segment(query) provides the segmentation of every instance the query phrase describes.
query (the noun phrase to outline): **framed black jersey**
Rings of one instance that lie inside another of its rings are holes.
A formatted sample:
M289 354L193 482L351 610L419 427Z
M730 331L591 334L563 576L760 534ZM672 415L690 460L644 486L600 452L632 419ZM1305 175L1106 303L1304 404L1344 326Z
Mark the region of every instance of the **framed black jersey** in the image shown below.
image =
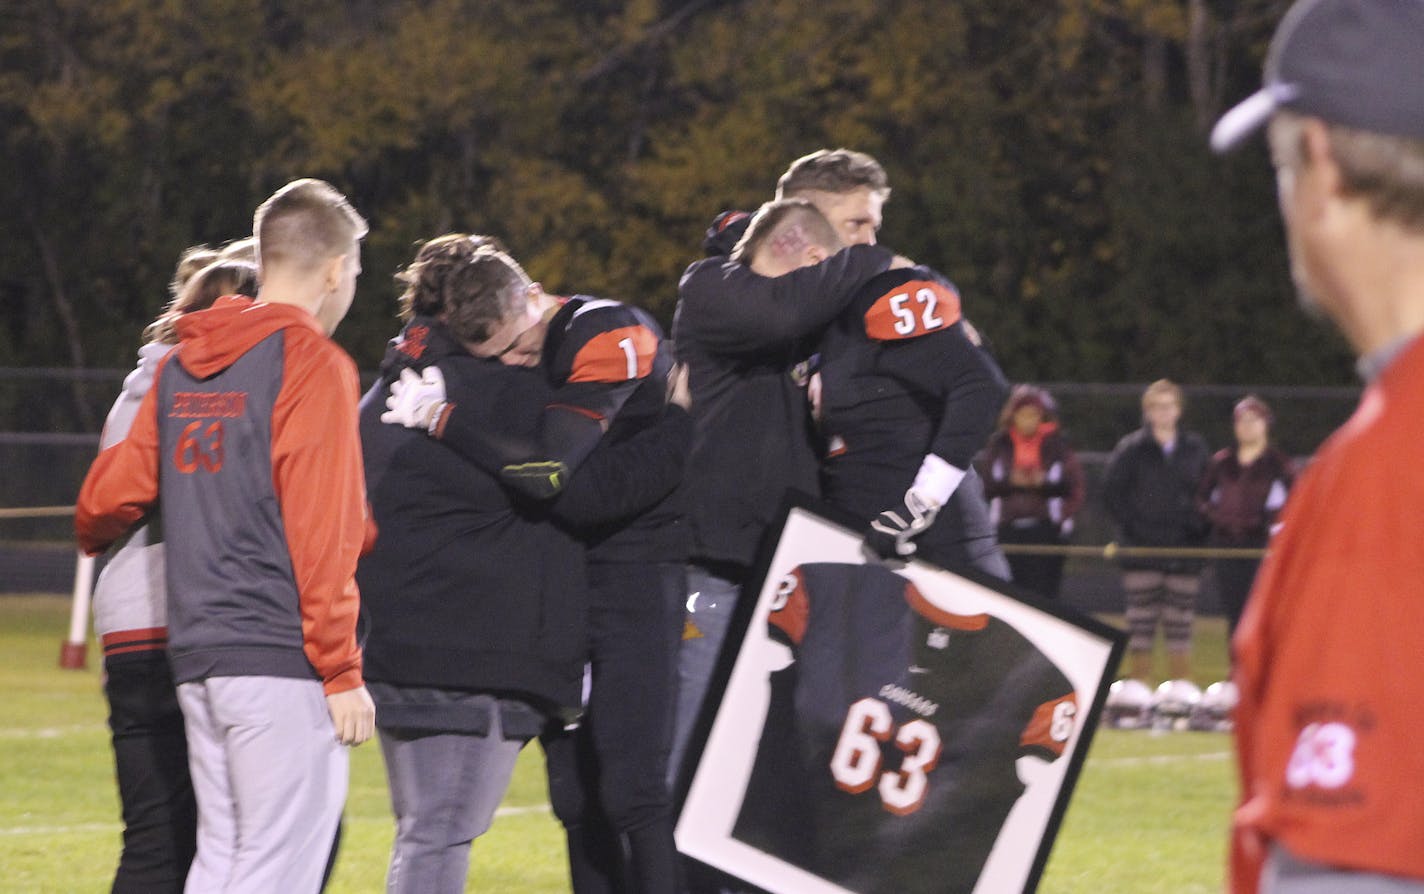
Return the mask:
M765 571L738 645L728 645L729 670L719 699L709 699L702 750L687 788L676 832L680 851L765 891L804 894L984 894L1035 890L1123 645L1121 632L1063 607L1022 597L998 580L918 562L887 564L866 557L854 526L840 524L833 510L807 501L792 501L776 542L763 559Z

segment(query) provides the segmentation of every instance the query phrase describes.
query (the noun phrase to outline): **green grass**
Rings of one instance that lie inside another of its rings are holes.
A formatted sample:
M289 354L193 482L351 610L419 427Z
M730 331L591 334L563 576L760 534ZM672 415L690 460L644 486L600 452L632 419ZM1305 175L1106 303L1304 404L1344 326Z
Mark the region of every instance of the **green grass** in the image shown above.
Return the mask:
M119 816L95 646L90 646L89 670L59 670L57 652L67 629L68 599L55 596L0 596L0 894L100 894L107 891L119 850ZM1097 733L1039 888L1045 894L1184 894L1221 891L1229 813L1236 792L1230 738L1222 734L1101 731ZM522 754L513 783L492 830L473 845L469 890L540 894L569 891L562 833L548 810L541 752L533 746ZM330 893L373 894L382 891L393 828L379 749L372 743L354 750L344 841ZM1203 618L1197 627L1197 682L1203 686L1226 675L1225 638L1221 621Z

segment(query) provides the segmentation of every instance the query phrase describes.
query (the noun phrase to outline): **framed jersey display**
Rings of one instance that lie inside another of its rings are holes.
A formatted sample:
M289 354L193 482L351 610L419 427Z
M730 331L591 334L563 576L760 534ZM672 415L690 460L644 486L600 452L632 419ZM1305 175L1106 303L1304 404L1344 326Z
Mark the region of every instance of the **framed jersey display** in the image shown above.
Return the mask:
M678 850L744 882L770 892L804 894L998 894L1034 891L1088 746L1124 640L1119 631L1062 607L1020 597L1000 581L957 574L921 561L889 565L864 557L859 534L835 521L827 508L804 501L790 505L760 586L749 585L740 605L747 624L739 645L728 643L732 659L720 700L709 695L705 743L695 765L676 829Z

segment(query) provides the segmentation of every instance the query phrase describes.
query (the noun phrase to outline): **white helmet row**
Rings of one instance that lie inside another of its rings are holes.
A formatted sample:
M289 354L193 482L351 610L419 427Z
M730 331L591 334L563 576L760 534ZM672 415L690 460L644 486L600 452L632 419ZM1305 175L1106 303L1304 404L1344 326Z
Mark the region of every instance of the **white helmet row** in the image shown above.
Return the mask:
M1232 714L1237 705L1239 697L1236 685L1229 680L1214 683L1208 686L1189 718L1189 726L1192 730L1229 732L1233 727Z
M1197 685L1186 679L1163 681L1154 692L1150 702L1153 729L1181 729L1187 726L1189 717L1201 699L1202 691Z
M1165 681L1154 691L1140 680L1125 678L1111 684L1104 706L1102 723L1110 728L1121 729L1151 728L1161 730L1188 729L1214 731L1227 731L1231 729L1231 714L1237 703L1237 692L1234 684L1228 681L1213 683L1204 692L1190 680L1182 679Z
M1149 709L1152 692L1146 684L1139 680L1127 678L1118 680L1111 684L1104 706L1103 723L1111 728L1120 729L1135 729L1147 726L1150 721Z

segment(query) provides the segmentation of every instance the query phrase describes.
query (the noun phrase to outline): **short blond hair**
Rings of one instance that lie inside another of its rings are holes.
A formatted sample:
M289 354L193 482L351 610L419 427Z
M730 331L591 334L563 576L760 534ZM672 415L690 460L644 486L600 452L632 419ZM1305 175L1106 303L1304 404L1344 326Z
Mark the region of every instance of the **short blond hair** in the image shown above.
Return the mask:
M1149 384L1143 393L1141 400L1144 409L1151 400L1161 397L1168 397L1174 400L1180 408L1184 405L1184 397L1182 389L1170 379L1162 378Z
M366 221L340 192L323 180L304 178L289 183L277 191L258 208L254 217L254 234L260 266L264 268L289 267L306 271L334 257L350 253L352 243L364 237L368 230Z
M1326 130L1332 155L1341 170L1345 192L1363 199L1376 219L1393 222L1409 230L1424 232L1424 140L1365 131L1321 120ZM1268 137L1276 163L1298 171L1305 163L1303 140L1304 115L1282 110L1274 116L1269 126Z
M842 148L832 150L822 149L796 159L778 180L776 198L782 199L803 195L808 192L848 193L863 187L868 188L883 198L889 198L890 189L886 173L878 161L867 153Z
M731 259L748 265L765 249L777 254L786 254L800 249L808 243L818 245L832 253L844 246L834 228L819 209L805 198L777 199L763 204L754 215L742 237L732 251Z

